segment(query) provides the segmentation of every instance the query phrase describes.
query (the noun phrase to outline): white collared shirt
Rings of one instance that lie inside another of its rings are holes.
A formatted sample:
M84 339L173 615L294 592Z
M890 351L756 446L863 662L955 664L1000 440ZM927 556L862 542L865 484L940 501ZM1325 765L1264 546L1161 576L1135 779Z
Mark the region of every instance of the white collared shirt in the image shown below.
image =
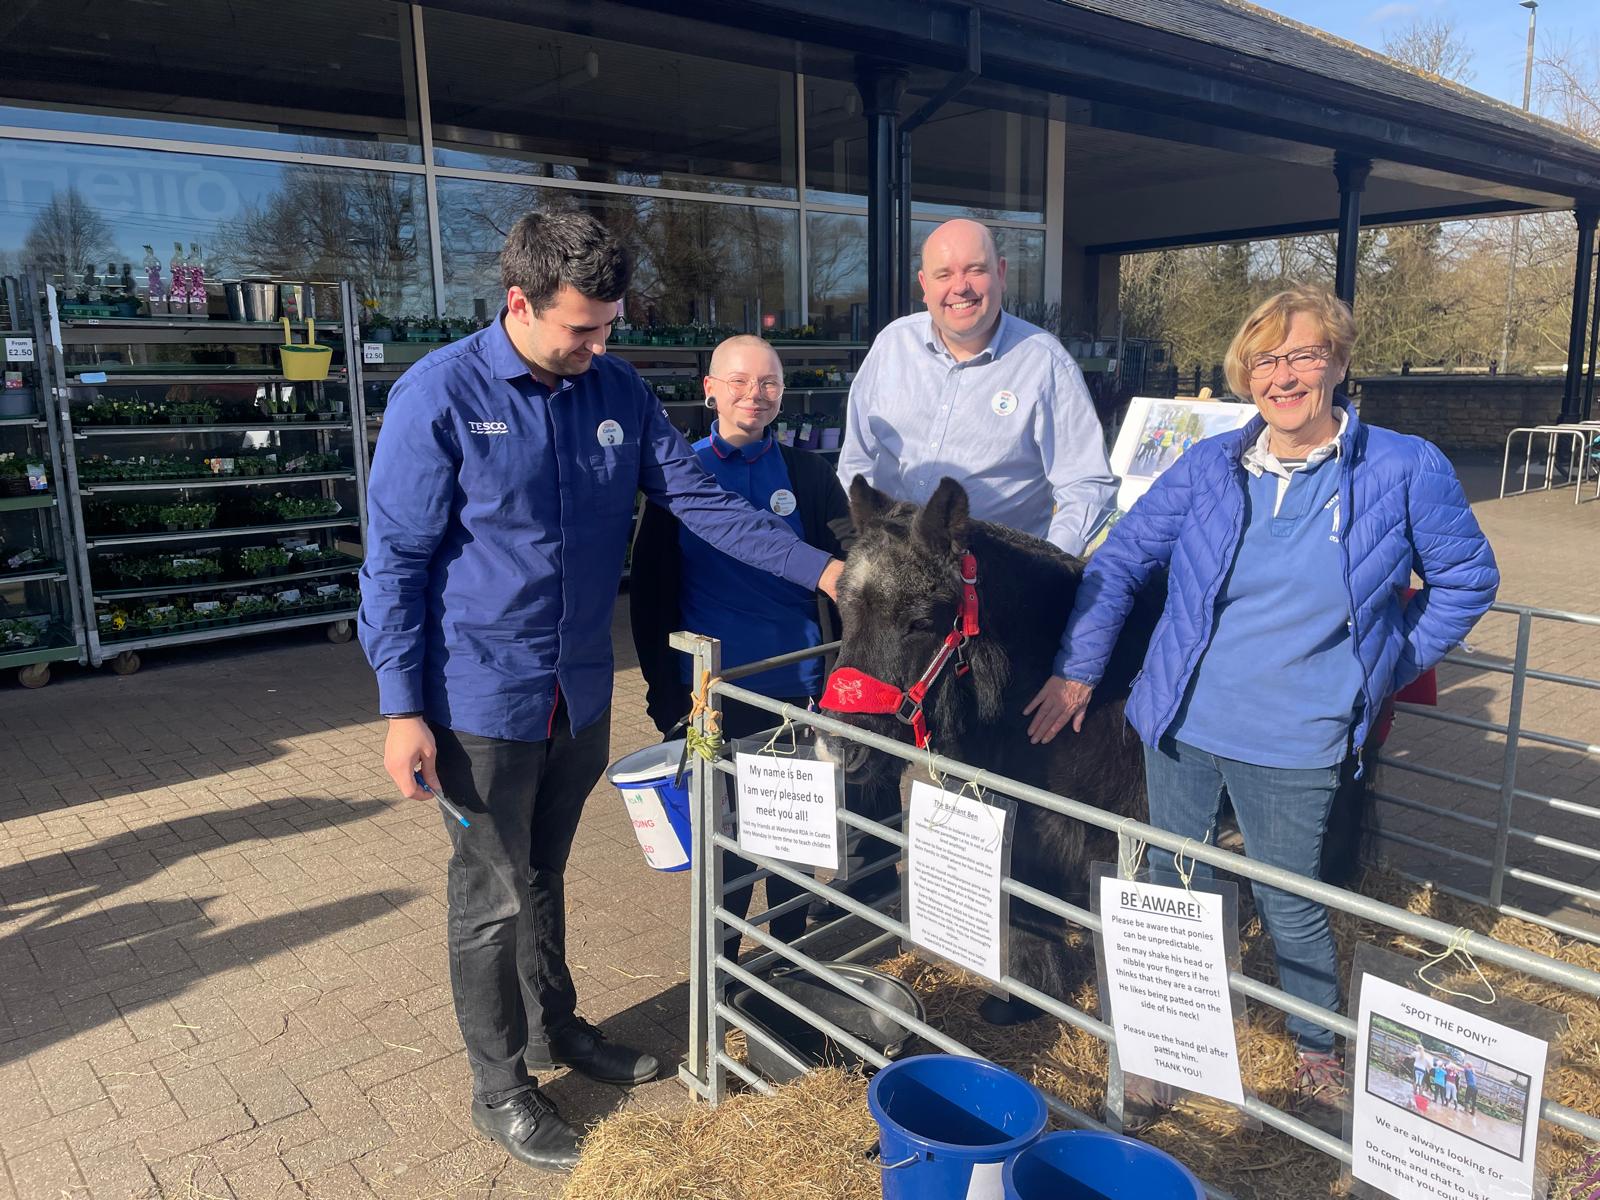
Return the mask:
M1259 477L1266 472L1274 475L1278 482L1274 510L1274 516L1281 506L1290 482L1295 471L1316 465L1328 458L1342 455L1342 439L1348 424L1348 413L1341 407L1334 408L1338 421L1338 429L1332 439L1313 450L1303 463L1292 467L1284 465L1270 449L1271 427L1264 428L1254 443L1246 449L1241 458L1241 465L1254 476Z

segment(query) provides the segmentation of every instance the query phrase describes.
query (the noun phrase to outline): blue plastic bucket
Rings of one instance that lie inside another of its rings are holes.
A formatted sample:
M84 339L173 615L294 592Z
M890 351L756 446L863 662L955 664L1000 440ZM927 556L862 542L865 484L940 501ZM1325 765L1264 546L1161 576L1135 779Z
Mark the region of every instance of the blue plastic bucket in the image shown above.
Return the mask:
M1172 1156L1133 1138L1105 1132L1075 1131L1046 1134L1013 1158L1004 1166L1004 1200L1205 1200L1205 1191L1196 1177Z
M623 796L636 837L648 864L659 871L674 872L686 870L690 866L692 839L688 791L686 786L675 786L674 779L686 744L682 739L649 747L622 758L608 767L608 778Z
M1011 1156L1037 1140L1049 1116L1042 1095L1032 1085L1010 1071L980 1059L938 1054L902 1059L876 1073L868 1091L869 1110L879 1126L883 1200L1003 1200L1002 1165Z

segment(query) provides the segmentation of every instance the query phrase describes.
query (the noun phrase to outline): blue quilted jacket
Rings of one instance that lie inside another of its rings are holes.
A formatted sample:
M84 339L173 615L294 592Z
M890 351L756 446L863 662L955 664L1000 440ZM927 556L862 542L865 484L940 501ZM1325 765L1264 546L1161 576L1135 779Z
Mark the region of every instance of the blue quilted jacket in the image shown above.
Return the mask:
M1500 581L1496 563L1449 462L1436 446L1420 438L1362 424L1351 411L1341 445L1344 571L1356 651L1364 672L1362 717L1353 744L1364 745L1369 725L1384 700L1437 662L1468 633L1493 601ZM1170 729L1214 630L1215 603L1242 536L1247 488L1242 456L1265 426L1259 415L1241 430L1203 440L1178 459L1120 521L1087 565L1055 665L1055 674L1094 685L1099 681L1138 590L1162 567L1170 570L1167 601L1126 708L1127 719L1151 746ZM1414 570L1426 587L1406 605L1403 598Z

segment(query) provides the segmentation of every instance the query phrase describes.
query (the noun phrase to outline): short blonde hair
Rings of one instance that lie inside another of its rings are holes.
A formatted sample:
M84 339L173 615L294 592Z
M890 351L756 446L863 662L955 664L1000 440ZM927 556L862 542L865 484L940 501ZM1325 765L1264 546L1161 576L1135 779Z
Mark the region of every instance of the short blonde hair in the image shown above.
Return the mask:
M1322 336L1330 347L1330 364L1348 368L1356 338L1356 326L1350 307L1325 286L1310 284L1298 284L1265 300L1246 319L1229 346L1224 366L1227 381L1234 394L1243 399L1250 398L1248 362L1257 355L1271 350L1282 343L1294 315L1309 314L1321 327Z

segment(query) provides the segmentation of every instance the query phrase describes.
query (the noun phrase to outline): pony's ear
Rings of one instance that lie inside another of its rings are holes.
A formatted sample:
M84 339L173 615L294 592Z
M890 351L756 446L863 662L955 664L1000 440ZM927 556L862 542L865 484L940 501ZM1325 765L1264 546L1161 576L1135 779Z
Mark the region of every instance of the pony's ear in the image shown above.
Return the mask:
M883 516L893 505L894 501L885 493L872 486L863 475L857 474L852 482L849 492L849 508L852 521L857 531L864 530Z
M944 477L929 500L916 519L914 529L915 537L937 555L946 553L954 546L965 547L969 520L969 502L964 488L952 478Z

